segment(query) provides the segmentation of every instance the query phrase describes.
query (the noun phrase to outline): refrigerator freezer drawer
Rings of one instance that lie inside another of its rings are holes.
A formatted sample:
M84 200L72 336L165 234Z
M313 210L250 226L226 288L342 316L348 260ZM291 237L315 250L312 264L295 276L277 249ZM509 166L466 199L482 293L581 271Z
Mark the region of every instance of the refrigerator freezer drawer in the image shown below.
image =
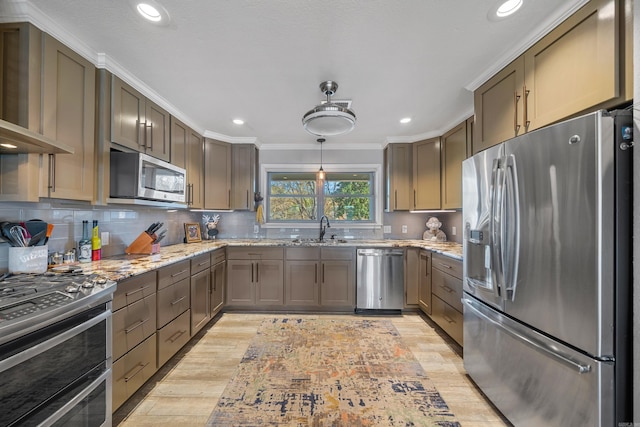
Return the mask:
M520 427L557 426L567 427L598 426L604 427L616 425L614 421L614 364L592 359L544 336L516 322L472 298L464 295L464 366L467 372L499 410L515 425Z

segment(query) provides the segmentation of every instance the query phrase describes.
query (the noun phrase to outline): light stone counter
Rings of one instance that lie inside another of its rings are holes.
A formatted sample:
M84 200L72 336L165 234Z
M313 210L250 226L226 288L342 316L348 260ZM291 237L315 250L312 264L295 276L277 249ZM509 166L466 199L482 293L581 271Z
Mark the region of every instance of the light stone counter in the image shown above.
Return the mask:
M455 259L462 260L462 245L454 242L432 242L421 240L340 240L341 243L320 243L310 242L296 243L291 239L227 239L185 244L179 244L161 247L160 253L152 255L120 255L111 257L85 264L78 264L86 274L94 273L107 277L112 280L118 281L189 258L220 248L230 246L275 246L298 247L311 246L332 247L385 248L383 247L418 248L425 249L440 253Z

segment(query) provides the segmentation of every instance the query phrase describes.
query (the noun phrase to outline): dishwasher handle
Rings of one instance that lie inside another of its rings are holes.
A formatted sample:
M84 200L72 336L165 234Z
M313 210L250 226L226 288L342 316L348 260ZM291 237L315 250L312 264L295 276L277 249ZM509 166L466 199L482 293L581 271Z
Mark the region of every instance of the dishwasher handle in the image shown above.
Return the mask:
M358 249L357 254L359 256L371 256L376 257L397 256L404 256L404 251L400 250L390 250L368 249Z

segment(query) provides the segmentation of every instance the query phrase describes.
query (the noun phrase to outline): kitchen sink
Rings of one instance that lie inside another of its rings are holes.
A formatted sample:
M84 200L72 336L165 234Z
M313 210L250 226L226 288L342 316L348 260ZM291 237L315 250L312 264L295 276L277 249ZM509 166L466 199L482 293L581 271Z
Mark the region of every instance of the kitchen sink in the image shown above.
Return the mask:
M321 241L317 238L297 238L292 240L292 243L297 244L319 244L328 245L341 244L348 243L348 241L344 239L325 239Z

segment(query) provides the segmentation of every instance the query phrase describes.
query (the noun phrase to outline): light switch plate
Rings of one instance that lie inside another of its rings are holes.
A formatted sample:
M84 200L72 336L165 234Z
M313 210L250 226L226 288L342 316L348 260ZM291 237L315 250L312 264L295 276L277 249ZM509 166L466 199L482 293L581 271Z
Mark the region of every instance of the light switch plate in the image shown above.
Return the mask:
M402 233L405 233L405 235L408 231L408 229L407 225L402 225Z
M105 246L109 244L109 232L101 232L101 242L102 246Z
M258 224L254 224L254 231L253 229L254 234L258 234L259 232L259 226Z
M457 233L457 229L454 225L452 228L452 233L451 231L452 236L455 236Z
M383 233L391 233L391 226L387 225L383 226Z

